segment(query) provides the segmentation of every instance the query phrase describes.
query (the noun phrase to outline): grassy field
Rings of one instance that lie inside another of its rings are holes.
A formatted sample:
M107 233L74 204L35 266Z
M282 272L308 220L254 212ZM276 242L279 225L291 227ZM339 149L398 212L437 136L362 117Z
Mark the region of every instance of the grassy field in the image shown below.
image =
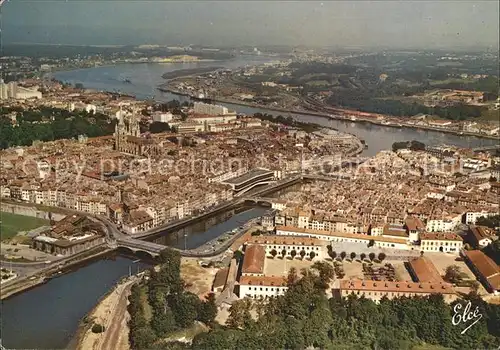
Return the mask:
M31 217L2 212L0 212L0 236L1 240L5 240L14 236L20 231L25 231L49 224L49 221L47 220Z

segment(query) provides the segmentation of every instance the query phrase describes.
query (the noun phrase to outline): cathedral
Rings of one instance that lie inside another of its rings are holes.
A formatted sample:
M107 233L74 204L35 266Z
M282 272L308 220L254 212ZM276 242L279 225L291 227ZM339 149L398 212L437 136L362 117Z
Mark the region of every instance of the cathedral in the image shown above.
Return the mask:
M141 137L139 123L135 115L132 115L129 119L128 123L125 123L123 115L120 114L119 121L115 127L114 140L115 138L115 150L125 153L137 156L150 157L158 155L160 153L160 149L153 139L144 137Z

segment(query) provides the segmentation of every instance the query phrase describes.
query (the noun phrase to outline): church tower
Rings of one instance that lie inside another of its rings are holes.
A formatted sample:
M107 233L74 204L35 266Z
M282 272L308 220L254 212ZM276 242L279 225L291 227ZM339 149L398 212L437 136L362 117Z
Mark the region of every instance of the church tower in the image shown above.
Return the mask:
M135 114L134 114L130 117L129 126L129 135L136 136L134 137L139 137L140 135L140 130L139 123L137 119Z
M123 116L121 113L119 117L119 121L117 124L116 123L114 136L115 140L115 150L116 150L120 151L122 147L124 144L124 139L126 136L126 126L124 122Z

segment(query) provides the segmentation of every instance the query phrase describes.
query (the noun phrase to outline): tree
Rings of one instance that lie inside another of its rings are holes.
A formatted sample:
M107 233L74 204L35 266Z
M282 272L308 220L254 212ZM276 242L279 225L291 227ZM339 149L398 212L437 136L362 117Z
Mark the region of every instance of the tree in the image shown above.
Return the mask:
M478 281L472 281L470 285L470 287L471 291L477 294L477 293L479 289L480 285Z
M148 326L146 327L139 328L132 331L133 333L133 345L132 343L133 348L140 349L150 349L153 344L156 340L157 339L155 334L152 329Z
M476 224L482 226L486 226L490 228L495 229L498 227L500 227L500 215L493 215L495 216L485 217L479 217L476 222Z
M309 255L311 261L312 260L313 260L316 255L317 254L313 251L311 251Z
M373 239L370 239L368 245L368 247L370 247L374 246L375 242Z
M282 259L285 259L287 253L286 249L284 249L281 251Z
M361 253L360 256L360 260L363 261L366 259L366 254L365 253Z
M246 298L245 299L237 300L233 302L229 310L229 315L226 321L226 325L231 328L242 328L247 325L251 323L251 316L250 312L251 306L251 301Z
M355 261L353 260L355 259L357 254L354 252L353 251L350 255L351 260Z
M233 254L233 258L237 260L239 262L241 262L243 258L244 255L242 251L240 250L236 250Z
M296 250L293 249L290 253L291 259L293 260L297 254Z
M152 122L149 127L149 131L152 133L160 133L172 131L168 123L160 122Z
M444 279L446 281L454 284L460 282L462 279L461 274L460 267L456 265L451 265L446 268Z
M386 254L382 252L378 254L378 259L381 263L386 257Z
M329 283L333 280L335 276L335 272L334 269L331 264L328 263L323 261L316 261L311 267L311 269L317 270L319 274L319 284L320 288L325 289L328 287Z
M214 320L217 314L217 307L215 303L215 297L214 293L209 293L206 299L202 304L200 309L198 313L198 319L202 322L206 324L211 324Z
M100 333L104 332L105 328L104 326L98 323L94 323L91 329L92 332L95 333Z
M160 308L155 308L152 315L150 323L151 327L155 333L159 337L165 337L176 328L176 324L174 316L172 310L167 305L164 310L158 309Z
M337 256L337 253L334 251L329 251L328 253L330 257L334 260Z
M295 267L291 267L289 271L287 277L287 285L289 286L293 285L297 282L298 278L298 276L297 271Z
M171 297L169 301L169 305L171 305L175 320L177 325L183 328L190 327L198 317L198 310L200 310L201 302L197 295L189 292L185 292L182 294Z
M300 255L303 260L306 254L305 250L302 249L300 252Z
M277 254L277 253L276 249L272 249L270 253L273 258L275 258Z
M343 251L340 253L340 257L343 261L345 259L347 255L345 251Z
M192 343L192 349L197 350L214 349L221 349L219 350L227 349L231 349L235 347L234 337L228 334L230 332L220 328L216 328L208 333L203 332L195 336Z
M375 258L375 253L371 252L370 254L369 252L369 257L370 261L373 261Z

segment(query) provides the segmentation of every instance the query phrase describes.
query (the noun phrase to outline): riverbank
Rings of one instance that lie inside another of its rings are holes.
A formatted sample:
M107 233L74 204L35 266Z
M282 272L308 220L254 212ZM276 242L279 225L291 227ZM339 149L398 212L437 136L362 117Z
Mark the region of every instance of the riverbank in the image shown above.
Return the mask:
M2 285L0 296L0 300L4 300L18 294L36 287L44 283L53 278L70 272L82 264L86 264L92 260L101 258L105 255L110 253L112 250L105 246L98 246L90 250L82 252L73 256L55 262L44 268L39 269L32 273L14 280L6 286Z
M421 125L417 125L401 123L397 124L391 123L385 123L376 119L355 117L357 119L352 119L348 116L337 114L332 114L307 110L288 109L263 105L244 101L226 98L217 97L215 98L206 98L209 100L220 103L228 103L247 107L263 109L285 113L289 113L307 115L326 118L328 119L346 121L356 123L367 123L384 127L399 128L415 129L446 133L461 136L471 136L479 138L495 140L500 140L500 137L491 135L453 130ZM188 93L181 92L166 86L166 84L163 84L156 88L160 91L192 98L192 96Z
M95 350L100 349L110 350L115 349L129 349L128 330L127 322L128 318L127 306L131 288L139 279L137 275L120 281L104 295L100 299L91 311L82 319L74 336L68 347L70 349L84 350L91 349ZM100 333L95 333L91 330L95 323L104 327L104 332Z
M183 69L165 73L162 76L162 78L168 81L173 80L179 78L184 78L189 77L195 75L205 74L211 72L221 69L223 69L223 67L203 67L201 68Z

